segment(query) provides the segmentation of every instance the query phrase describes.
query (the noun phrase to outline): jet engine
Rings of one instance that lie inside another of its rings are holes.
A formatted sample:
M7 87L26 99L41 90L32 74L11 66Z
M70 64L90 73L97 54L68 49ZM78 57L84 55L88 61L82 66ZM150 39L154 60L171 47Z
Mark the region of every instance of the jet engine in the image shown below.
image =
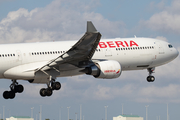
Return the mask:
M111 60L107 61L104 61L98 62L94 65L90 67L88 67L84 70L86 74L91 75L92 75L96 78L110 79L114 78L118 78L121 74L122 70L121 72L121 64L120 66L119 62Z

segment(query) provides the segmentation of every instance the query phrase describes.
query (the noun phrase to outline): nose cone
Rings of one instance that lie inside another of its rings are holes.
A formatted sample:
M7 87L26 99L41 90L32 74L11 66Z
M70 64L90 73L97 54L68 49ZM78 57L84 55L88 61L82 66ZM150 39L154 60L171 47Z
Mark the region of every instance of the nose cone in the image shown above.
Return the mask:
M179 54L179 51L176 49L174 55L175 55L175 59Z

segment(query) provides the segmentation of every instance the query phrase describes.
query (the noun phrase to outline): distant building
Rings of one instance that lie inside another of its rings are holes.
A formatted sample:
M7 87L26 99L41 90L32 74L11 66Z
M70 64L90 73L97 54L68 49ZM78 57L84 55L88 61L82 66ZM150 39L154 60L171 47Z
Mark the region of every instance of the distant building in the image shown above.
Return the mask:
M24 116L13 116L9 118L6 118L6 120L33 120L35 119L30 117Z
M116 117L113 117L113 120L143 120L143 117L141 117L137 115L120 115Z

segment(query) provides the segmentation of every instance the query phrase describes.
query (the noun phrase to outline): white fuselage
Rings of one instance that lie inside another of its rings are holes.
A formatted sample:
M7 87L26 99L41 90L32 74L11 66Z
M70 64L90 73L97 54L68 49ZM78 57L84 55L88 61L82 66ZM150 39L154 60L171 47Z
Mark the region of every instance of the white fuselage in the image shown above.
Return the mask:
M105 39L100 41L95 53L94 54L92 59L93 61L104 60L113 60L117 61L121 64L122 70L135 70L151 68L165 64L171 61L176 58L179 54L177 50L168 43L160 40L148 38L121 38L117 39ZM60 41L56 42L32 43L12 44L6 44L0 45L0 78L15 79L33 79L32 75L28 76L28 73L25 78L23 75L21 78L20 70L23 74L23 71L32 71L41 67L47 63L51 60L56 58L61 55L72 47L77 41ZM64 68L60 69L60 73L63 73L58 77L65 76L71 76L81 74L76 67L66 67L64 64ZM15 75L17 71L17 76Z

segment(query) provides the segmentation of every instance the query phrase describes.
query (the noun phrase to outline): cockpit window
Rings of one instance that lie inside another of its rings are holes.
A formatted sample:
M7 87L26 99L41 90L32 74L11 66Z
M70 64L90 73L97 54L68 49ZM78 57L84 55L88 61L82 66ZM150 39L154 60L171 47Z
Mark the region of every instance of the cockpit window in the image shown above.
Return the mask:
M167 46L170 48L174 47L170 44Z

